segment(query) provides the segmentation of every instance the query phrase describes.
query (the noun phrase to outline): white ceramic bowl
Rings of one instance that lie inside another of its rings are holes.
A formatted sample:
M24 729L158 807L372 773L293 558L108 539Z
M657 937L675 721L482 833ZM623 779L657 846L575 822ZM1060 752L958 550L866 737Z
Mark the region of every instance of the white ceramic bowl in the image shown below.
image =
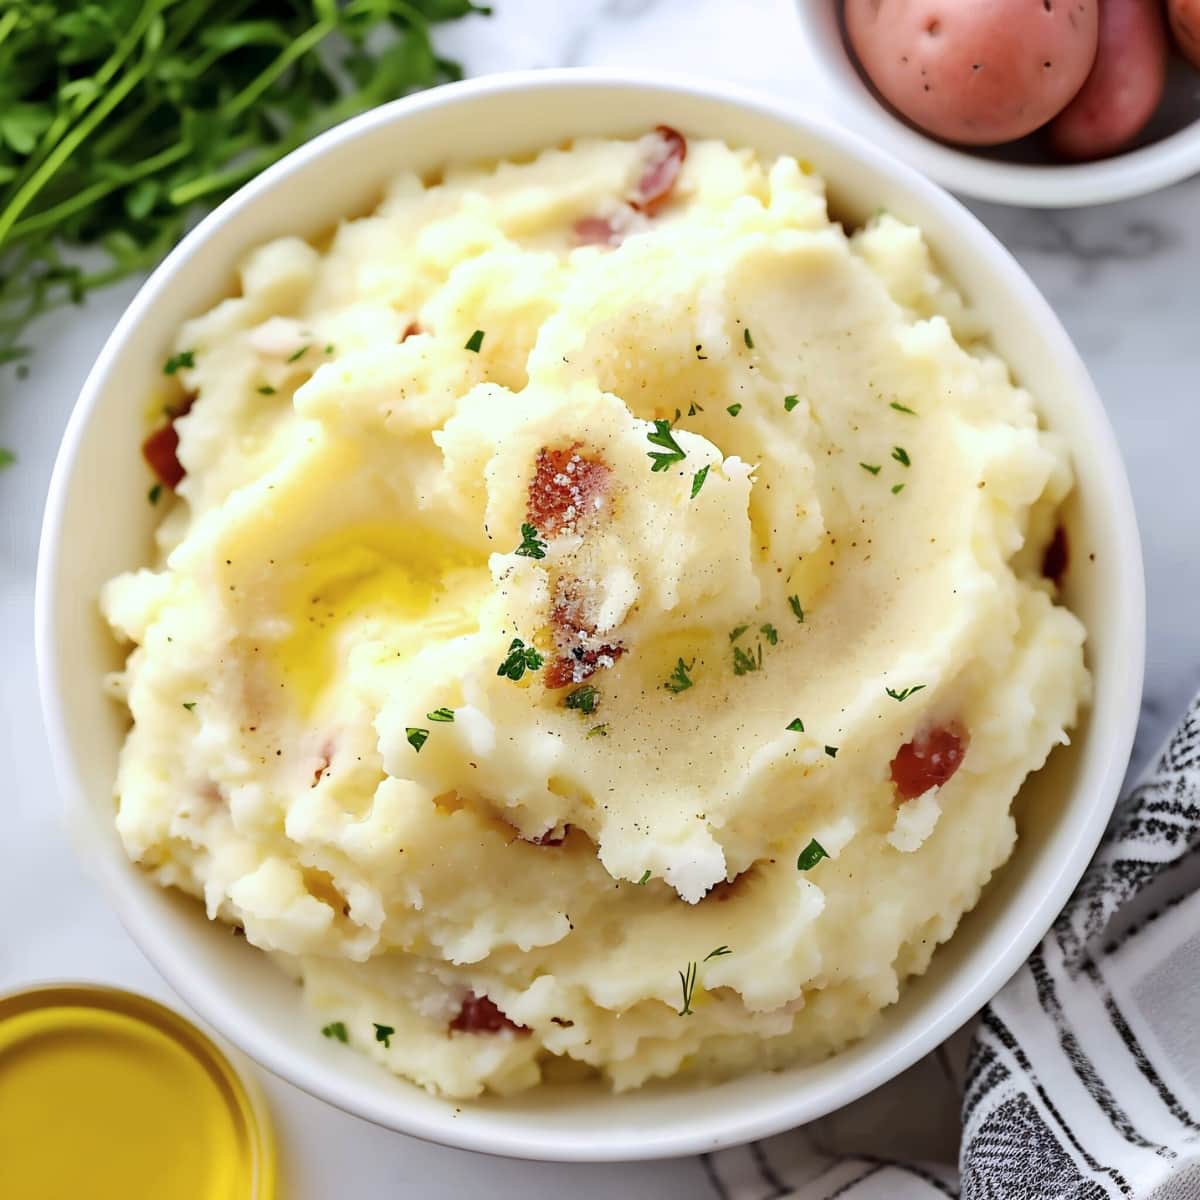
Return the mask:
M1032 138L1010 146L979 150L961 149L925 135L894 114L867 83L848 49L840 19L843 0L796 0L796 9L821 90L828 98L823 111L950 189L967 196L1021 206L1056 208L1108 203L1160 189L1200 171L1200 76L1180 62L1174 64L1166 103L1147 131L1147 142L1116 156L1095 162L1072 164L1020 160L1041 157Z
M969 1018L1020 965L1062 906L1096 846L1123 777L1138 708L1144 647L1142 566L1131 498L1114 437L1085 370L1053 312L1010 256L962 206L920 176L838 128L721 86L616 73L544 72L483 78L392 103L329 132L250 183L199 226L162 264L132 303L102 351L70 420L52 481L42 538L37 597L37 643L45 717L68 813L82 857L100 877L132 936L185 1000L214 1027L269 1069L352 1113L429 1140L496 1153L545 1159L616 1160L700 1152L782 1130L831 1111L897 1074ZM924 977L911 983L871 1037L823 1064L752 1076L702 1090L672 1083L615 1096L594 1087L537 1090L514 1099L455 1105L433 1097L321 1037L296 988L264 956L204 917L199 903L161 889L127 861L114 830L112 784L126 718L101 691L101 676L121 661L98 613L96 596L105 579L148 560L156 512L146 502L147 477L139 455L144 406L179 323L230 292L238 257L266 239L285 233L311 234L373 206L385 181L398 170L528 151L578 135L635 135L659 122L774 153L805 157L830 180L833 209L850 221L882 206L921 225L939 257L995 329L995 343L1074 449L1080 483L1068 516L1075 559L1067 598L1088 625L1096 700L1071 749L1056 755L1021 795L1019 849Z

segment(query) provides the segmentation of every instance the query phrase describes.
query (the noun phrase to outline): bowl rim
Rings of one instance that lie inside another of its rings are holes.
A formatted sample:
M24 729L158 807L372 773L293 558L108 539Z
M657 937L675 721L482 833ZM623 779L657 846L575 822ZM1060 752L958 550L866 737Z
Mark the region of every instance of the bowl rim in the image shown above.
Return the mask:
M100 397L131 333L172 280L176 267L202 248L210 234L273 186L322 157L330 147L429 108L520 89L548 94L579 87L691 96L780 121L894 181L946 220L978 252L995 260L989 271L1031 311L1086 413L1093 449L1107 465L1113 524L1106 532L1113 551L1133 568L1123 574L1125 624L1105 636L1123 638L1128 669L1111 735L1095 755L1102 788L1081 815L1071 814L1078 827L1071 849L1046 872L1036 904L1006 912L1007 949L977 975L956 980L955 997L927 1025L838 1079L759 1105L693 1113L688 1124L665 1133L648 1131L593 1141L588 1136L539 1138L536 1128L470 1127L454 1120L451 1104L436 1118L390 1106L313 1057L297 1057L282 1038L265 1041L246 1036L239 1004L190 965L185 948L163 938L116 855L93 856L89 863L130 936L173 989L204 1021L266 1069L320 1099L381 1126L442 1145L532 1160L591 1162L677 1157L739 1144L804 1124L862 1096L901 1072L966 1023L1022 965L1063 907L1098 844L1120 790L1136 725L1145 652L1142 556L1130 489L1116 439L1086 368L1051 307L1012 256L971 212L917 171L826 118L740 87L687 75L605 68L564 68L507 73L462 81L387 103L325 132L250 181L199 223L151 274L120 318L84 382L64 433L50 481L39 548L35 601L35 648L44 722L65 811L89 820L94 805L78 772L66 725L55 631L60 598L60 540L71 475Z
M839 30L836 34L837 51L830 54L824 12L841 0L797 0L793 6L813 66L819 74L824 98L850 106L845 121L853 131L889 146L895 154L947 188L972 198L1022 207L1065 208L1103 205L1155 192L1200 173L1200 114L1189 124L1160 139L1104 159L1081 163L1037 164L1011 163L990 159L930 136L898 117L872 95L854 63Z

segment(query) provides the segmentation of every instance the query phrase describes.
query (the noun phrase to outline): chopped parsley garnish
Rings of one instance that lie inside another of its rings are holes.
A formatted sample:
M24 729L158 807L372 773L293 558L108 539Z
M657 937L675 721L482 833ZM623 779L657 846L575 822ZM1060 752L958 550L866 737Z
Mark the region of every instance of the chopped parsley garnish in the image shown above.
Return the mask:
M565 699L566 708L579 711L587 716L594 713L599 703L600 693L596 687L589 685L583 685L568 693Z
M276 389L270 385L264 384L259 386L258 386L256 390L259 395L272 395L276 394Z
M429 737L429 730L424 728L406 727L406 739L418 754Z
M156 483L148 490L147 499L151 505L157 505L161 497L163 488L161 483Z
M647 434L647 439L652 445L662 447L664 452L649 452L648 456L653 460L652 473L668 469L671 465L684 459L685 453L675 440L671 432L671 423L665 419L655 419L653 423L656 431Z
M285 361L289 364L297 361L306 354L311 347L309 344L305 344L292 353Z
M472 352L479 353L481 349L485 335L485 331L476 329L465 344L465 349Z
M726 411L730 416L735 417L739 414L742 409L742 403L734 403L727 407Z
M799 871L809 871L823 859L829 857L828 853L816 839L812 839L798 857L796 866Z
M687 415L693 416L704 411L703 406L692 402L689 407Z
M691 498L694 499L699 493L707 477L710 467L709 465L704 465L693 477L691 492Z
M586 736L587 738L598 737L608 737L608 725L606 723L595 726L591 729Z
M514 681L519 681L527 671L536 671L544 665L544 657L532 646L526 646L520 637L512 639L507 656L497 670L497 675L506 677Z
M546 544L539 539L536 527L527 523L522 523L521 528L522 542L514 552L515 555L531 558L537 560L543 559L546 555Z
M743 339L747 348L754 349L755 344L750 330L747 326L743 332Z
M15 453L5 447L0 447L0 469L6 468L14 464L17 460Z
M788 731L804 733L805 731L803 721L798 716L792 720L786 727Z
M697 979L698 967L696 961L691 961L683 972L678 973L681 981L683 1006L677 1013L681 1016L692 1015L691 1003Z
M790 412L799 404L799 397L795 394L785 396L784 401L784 405L785 411Z
M740 676L758 670L762 663L762 650L761 643L757 643L757 655L750 653L741 647L735 646L733 657L735 675Z
M447 707L441 707L426 714L429 721L437 723L453 723L455 719L455 714L453 710Z
M674 412L674 416L671 424L677 423L681 418L681 410L677 407Z
M181 369L195 367L195 351L190 349L171 355L165 362L163 369L165 375L174 375Z
M326 1025L321 1030L323 1037L334 1039L344 1044L348 1043L348 1033L344 1022L340 1021L336 1021Z
M900 446L894 446L891 457L905 467L911 467L911 460L906 450Z
M773 646L778 643L778 633L775 627L768 623L761 626L761 632L766 638L769 644Z
M333 343L327 343L324 348L324 353L328 356L332 356L335 352L335 347Z
M182 706L189 712L193 712L197 706L197 702L183 702Z
M680 656L675 667L664 686L668 690L674 694L677 694L692 687L693 683L689 673L696 663L686 663Z
M799 623L803 623L805 619L804 611L801 605L798 595L790 595L788 599L789 606Z
M881 465L872 465L865 462L860 462L859 465L865 470L873 475L878 475L881 469Z
M911 415L917 415L916 411L896 401L890 403L889 407L897 411Z
M374 1023L375 1036L375 1040L383 1044L385 1048L390 1048L390 1040L395 1032L395 1028L390 1026Z
M729 639L731 643L735 642L750 627L747 623L734 628L729 635Z
M838 751L837 747L826 745L824 749L826 755L832 758L836 757Z
M711 959L731 954L732 952L728 946L722 945L710 952L702 961L708 961Z
M637 882L636 886L644 886L651 877L651 872L648 868Z
M897 494L905 488L905 483L899 483L892 486L891 491L893 495Z
M900 690L894 690L890 688L885 688L886 694L890 697L899 702L903 701L913 694L927 687L924 684L911 686Z

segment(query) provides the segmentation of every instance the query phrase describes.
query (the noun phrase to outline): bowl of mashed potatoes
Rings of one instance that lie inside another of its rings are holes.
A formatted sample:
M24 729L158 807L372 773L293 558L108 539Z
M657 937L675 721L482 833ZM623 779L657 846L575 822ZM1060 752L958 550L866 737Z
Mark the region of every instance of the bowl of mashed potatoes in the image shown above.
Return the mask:
M493 1153L569 1159L652 1157L711 1149L813 1119L891 1077L967 1019L1027 956L1077 881L1110 813L1134 733L1144 646L1140 550L1124 470L1098 399L1060 324L1007 253L954 200L852 135L722 87L584 71L470 81L383 107L316 140L243 189L194 231L143 287L100 356L69 425L49 496L38 583L38 644L46 716L75 837L140 945L198 1013L270 1069L345 1109L410 1134Z

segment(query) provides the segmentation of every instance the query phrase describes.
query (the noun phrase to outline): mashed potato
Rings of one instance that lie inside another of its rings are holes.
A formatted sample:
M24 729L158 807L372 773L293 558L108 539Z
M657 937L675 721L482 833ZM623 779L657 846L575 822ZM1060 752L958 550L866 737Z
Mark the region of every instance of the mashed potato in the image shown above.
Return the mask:
M712 1076L820 1056L865 1033L946 938L1015 845L1010 801L1072 724L1088 690L1081 622L1057 603L1040 563L1071 481L1068 460L911 227L883 213L850 236L828 218L821 181L796 161L699 141L663 129L637 141L584 141L525 162L449 171L437 184L401 176L374 215L346 222L319 245L283 237L247 257L239 293L183 327L165 384L176 417L146 444L166 483L158 565L114 579L102 598L108 622L134 648L112 688L134 717L117 779L118 827L129 854L163 884L188 890L301 979L318 1027L430 1090L461 1098L596 1071L620 1089L684 1071Z

